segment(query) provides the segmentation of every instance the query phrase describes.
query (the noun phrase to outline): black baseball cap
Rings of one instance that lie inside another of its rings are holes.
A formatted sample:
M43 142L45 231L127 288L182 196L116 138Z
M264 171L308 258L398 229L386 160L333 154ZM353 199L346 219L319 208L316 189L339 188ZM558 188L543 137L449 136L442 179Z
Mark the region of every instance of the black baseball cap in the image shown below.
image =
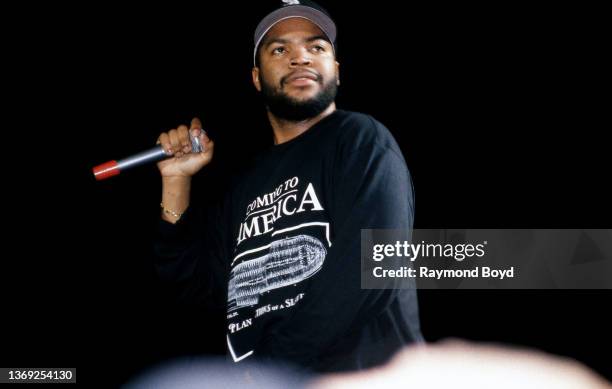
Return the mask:
M259 23L255 30L254 37L254 66L256 66L256 60L258 48L267 32L276 24L286 19L297 17L306 19L319 27L324 33L335 50L337 30L334 22L328 12L323 8L314 2L307 0L282 0L280 6L265 16Z

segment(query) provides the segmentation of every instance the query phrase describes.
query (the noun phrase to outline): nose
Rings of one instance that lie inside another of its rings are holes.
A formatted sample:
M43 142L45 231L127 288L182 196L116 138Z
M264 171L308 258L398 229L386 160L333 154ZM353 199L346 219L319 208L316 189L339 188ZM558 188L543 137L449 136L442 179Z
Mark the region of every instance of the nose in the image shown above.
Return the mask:
M292 67L299 66L307 66L311 64L312 63L312 59L310 58L309 53L305 48L303 48L299 50L294 50L294 54L291 58L290 62Z

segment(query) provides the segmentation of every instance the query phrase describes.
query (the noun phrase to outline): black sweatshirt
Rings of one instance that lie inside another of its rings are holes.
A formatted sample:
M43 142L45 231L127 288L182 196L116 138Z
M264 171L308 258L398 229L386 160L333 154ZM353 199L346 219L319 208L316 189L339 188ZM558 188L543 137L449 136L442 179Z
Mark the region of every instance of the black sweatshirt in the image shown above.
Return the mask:
M337 110L292 140L272 147L256 159L251 167L234 184L223 202L207 220L191 208L175 226L162 220L156 250L155 266L162 279L180 287L183 298L197 299L204 308L227 315L226 336L229 356L236 362L244 360L281 360L316 372L354 370L382 364L403 345L422 341L415 289L366 290L360 288L360 230L366 228L412 228L414 205L411 179L401 152L389 131L371 116L347 111Z

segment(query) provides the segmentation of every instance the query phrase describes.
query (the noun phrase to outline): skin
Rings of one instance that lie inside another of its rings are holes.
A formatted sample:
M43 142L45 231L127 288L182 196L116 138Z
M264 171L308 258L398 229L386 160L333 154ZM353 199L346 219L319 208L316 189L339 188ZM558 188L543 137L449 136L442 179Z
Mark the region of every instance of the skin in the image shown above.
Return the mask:
M339 64L336 60L331 43L324 39L325 34L314 24L303 18L290 18L276 24L267 34L260 46L259 55L259 61L260 67L253 67L252 76L254 87L261 92L262 79L277 91L283 93L293 99L301 101L313 98L323 88L323 84L333 78L339 79ZM274 134L275 144L280 144L292 139L304 132L336 109L334 102L324 111L315 117L299 122L286 121L277 117L268 110L268 115ZM291 75L305 71L318 75L322 78L319 82L310 80L291 82Z
M263 81L269 86L291 98L300 101L311 99L319 93L325 83L334 78L339 79L339 64L336 60L332 45L324 38L324 34L317 26L303 18L290 18L276 24L267 34L260 46L259 66L252 69L252 78L255 88L261 92ZM191 177L213 160L214 142L207 137L198 118L193 118L190 127L182 125L159 136L157 143L162 145L167 154L173 157L157 163L162 177L162 205L173 213L162 212L162 219L175 224L180 218L171 213L181 214L189 207ZM268 111L268 117L273 130L275 144L280 144L293 139L336 110L336 106L333 102L329 107L315 117L296 122L284 120ZM198 153L191 153L190 133L199 136L205 151ZM298 78L300 74L306 76Z

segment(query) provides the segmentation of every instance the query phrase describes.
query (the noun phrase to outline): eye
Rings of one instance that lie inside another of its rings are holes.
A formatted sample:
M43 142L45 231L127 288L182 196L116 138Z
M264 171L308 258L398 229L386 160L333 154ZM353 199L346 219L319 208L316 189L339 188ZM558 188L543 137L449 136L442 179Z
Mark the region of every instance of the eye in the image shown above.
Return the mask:
M312 50L316 52L324 52L325 50L325 48L323 46L319 45L314 45L313 47L312 45Z
M284 47L280 46L281 47L277 47L272 50L272 54L275 55L281 54L285 52L286 51Z

